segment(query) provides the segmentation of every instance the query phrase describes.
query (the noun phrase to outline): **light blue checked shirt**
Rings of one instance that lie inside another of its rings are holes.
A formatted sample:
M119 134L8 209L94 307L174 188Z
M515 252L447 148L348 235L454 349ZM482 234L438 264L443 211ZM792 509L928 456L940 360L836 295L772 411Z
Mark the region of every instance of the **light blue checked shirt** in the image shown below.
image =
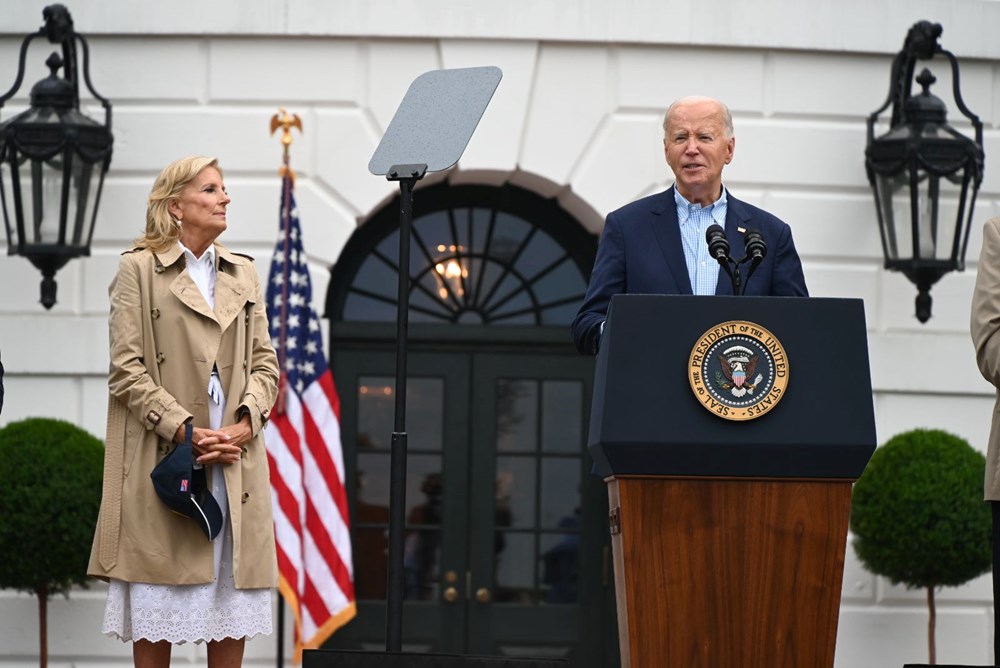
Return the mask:
M720 266L709 254L706 233L708 227L715 222L725 228L727 209L727 192L723 186L720 198L711 205L706 207L688 202L675 187L675 201L685 260L694 295L715 295ZM606 321L601 323L599 337L603 334Z
M710 257L706 238L706 232L709 226L716 223L725 228L727 209L727 194L724 186L719 199L707 207L688 202L674 187L677 214L681 235L683 249L692 289L695 295L715 295L720 268L717 261Z

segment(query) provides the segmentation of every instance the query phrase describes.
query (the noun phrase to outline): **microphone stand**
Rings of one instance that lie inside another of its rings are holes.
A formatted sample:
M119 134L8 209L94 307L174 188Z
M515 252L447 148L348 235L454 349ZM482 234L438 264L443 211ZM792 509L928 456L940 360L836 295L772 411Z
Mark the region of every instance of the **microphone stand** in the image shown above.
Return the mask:
M734 296L740 296L739 290L741 283L740 264L746 261L746 257L739 262L734 261L727 253L724 255L717 255L715 259L728 276L729 276Z
M724 228L718 224L711 224L706 231L705 237L710 255L715 259L730 278L734 296L740 296L739 290L741 283L739 263L732 260L729 250L729 243L725 236Z
M752 257L746 256L739 263L744 263L750 260L751 264L746 279L746 284L743 288L743 293L745 296L746 285L748 285L750 279L757 268L761 264L763 257L759 255Z
M761 263L766 254L766 245L760 232L753 229L749 230L745 239L746 251L743 258L738 261L733 260L729 252L729 244L723 228L717 224L712 224L706 231L706 241L708 245L709 254L715 259L730 278L734 296L743 296L750 278ZM744 283L741 274L741 266L747 262L751 264Z
M745 243L745 256L739 263L752 262L746 280L748 285L750 278L762 262L767 252L767 248L762 235L757 229L751 229L747 231L744 239ZM746 284L743 289L745 295Z

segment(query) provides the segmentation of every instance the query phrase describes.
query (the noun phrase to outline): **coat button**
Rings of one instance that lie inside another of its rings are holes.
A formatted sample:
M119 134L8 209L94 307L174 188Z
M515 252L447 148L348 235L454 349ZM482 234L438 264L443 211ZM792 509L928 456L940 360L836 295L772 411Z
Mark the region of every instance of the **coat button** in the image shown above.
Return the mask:
M163 273L165 269L163 265L158 265L154 268L154 272L158 274Z
M245 359L243 362L243 368L246 369L247 367L247 363Z
M151 311L151 318L156 319L160 316L160 312L158 308L153 308Z
M250 496L248 492L243 492L242 497L242 503L247 503L247 500L248 502Z
M249 325L249 316L247 313L245 316L245 324Z
M244 455L248 454L248 449L246 446L242 446L242 451Z
M156 355L156 359L157 363L161 363L165 360L165 356L162 352L158 352Z
M168 453L169 449L167 445L165 444L161 444L159 448L159 451L161 455L165 455Z

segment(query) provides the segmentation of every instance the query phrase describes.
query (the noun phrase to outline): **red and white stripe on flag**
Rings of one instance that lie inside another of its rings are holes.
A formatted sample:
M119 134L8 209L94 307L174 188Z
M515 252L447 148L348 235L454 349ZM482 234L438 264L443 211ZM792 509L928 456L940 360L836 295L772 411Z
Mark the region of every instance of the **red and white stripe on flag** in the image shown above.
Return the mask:
M340 404L333 378L324 356L318 317L311 305L311 287L291 181L285 177L281 210L281 231L270 270L267 296L270 333L283 370L278 400L265 429L270 471L279 575L279 590L295 616L296 662L300 659L302 649L316 648L356 614L349 521L340 430Z

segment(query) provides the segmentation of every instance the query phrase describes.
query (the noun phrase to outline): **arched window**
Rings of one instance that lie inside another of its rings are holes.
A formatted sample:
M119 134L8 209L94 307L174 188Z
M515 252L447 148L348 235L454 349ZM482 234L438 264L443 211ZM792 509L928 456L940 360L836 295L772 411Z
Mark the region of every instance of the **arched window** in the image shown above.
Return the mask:
M583 299L597 247L597 239L555 201L516 186L452 185L446 182L415 189L410 249L409 348L406 369L406 547L403 614L422 622L404 629L404 643L425 652L566 656L583 668L609 665L603 658L614 655L613 610L600 560L584 556L609 552L608 535L599 528L608 511L604 484L590 473L586 436L595 359L576 353L568 327ZM360 649L384 640L391 474L396 431L399 357L395 354L398 280L399 198L394 197L353 233L332 269L325 314L330 320L330 355L340 397L340 427L351 519L358 617L331 639L333 647ZM476 593L478 603L451 605L448 589Z
M595 239L554 201L509 184L498 187L441 184L415 190L410 259L409 321L429 324L541 326L570 324L584 296L596 249ZM399 213L397 197L368 221L348 242L333 270L326 315L334 321L363 322L395 322L398 284Z

